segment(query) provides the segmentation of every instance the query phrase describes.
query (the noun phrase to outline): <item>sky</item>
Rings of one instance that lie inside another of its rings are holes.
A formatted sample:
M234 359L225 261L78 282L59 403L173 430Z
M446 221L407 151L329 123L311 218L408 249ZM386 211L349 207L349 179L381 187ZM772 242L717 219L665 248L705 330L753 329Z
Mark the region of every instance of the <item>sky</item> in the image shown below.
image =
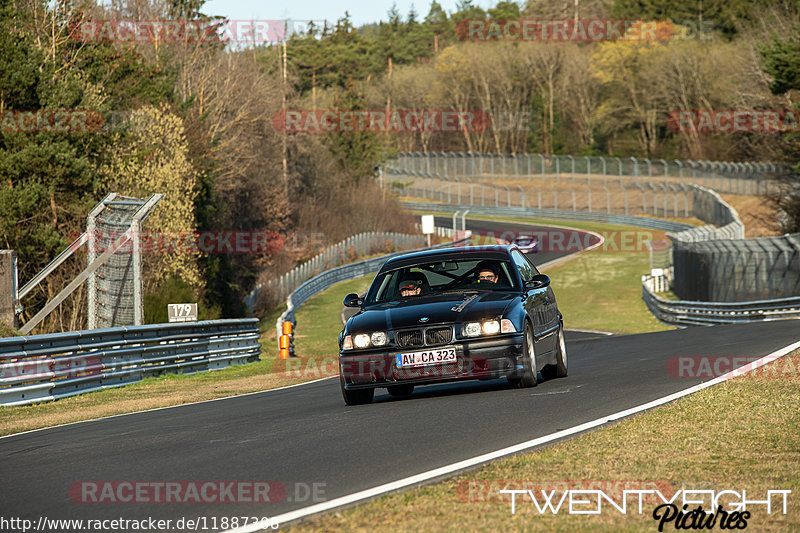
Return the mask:
M251 0L209 0L204 5L201 11L208 15L221 15L233 20L281 20L285 19L302 20L327 20L334 22L343 16L346 10L350 14L352 23L356 26L388 19L387 13L395 3L402 18L405 19L413 5L420 21L426 16L430 8L431 0L350 0L341 3L316 0L293 0L286 2L278 2ZM457 0L437 0L449 14L455 11ZM473 0L473 4L486 9L496 4L495 0Z

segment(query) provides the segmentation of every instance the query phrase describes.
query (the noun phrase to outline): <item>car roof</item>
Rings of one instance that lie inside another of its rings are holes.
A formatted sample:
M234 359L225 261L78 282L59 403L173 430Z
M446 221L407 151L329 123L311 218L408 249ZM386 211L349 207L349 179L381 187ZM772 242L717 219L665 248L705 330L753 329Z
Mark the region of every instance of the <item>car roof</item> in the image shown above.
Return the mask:
M479 245L475 246L468 246L444 248L431 250L425 250L406 254L389 259L381 268L381 272L404 267L429 261L456 260L463 260L467 258L482 259L509 260L509 255L512 250L518 248L514 245Z

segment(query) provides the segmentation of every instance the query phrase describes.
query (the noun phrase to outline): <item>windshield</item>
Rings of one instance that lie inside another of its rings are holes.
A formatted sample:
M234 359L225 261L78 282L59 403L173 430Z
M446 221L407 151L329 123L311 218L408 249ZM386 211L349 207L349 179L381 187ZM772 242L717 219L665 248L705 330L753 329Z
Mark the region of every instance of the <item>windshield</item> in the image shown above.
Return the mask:
M406 300L426 295L470 291L507 291L519 289L517 280L511 265L508 261L475 258L466 260L450 260L422 263L382 273L374 280L366 299L366 305L398 300Z

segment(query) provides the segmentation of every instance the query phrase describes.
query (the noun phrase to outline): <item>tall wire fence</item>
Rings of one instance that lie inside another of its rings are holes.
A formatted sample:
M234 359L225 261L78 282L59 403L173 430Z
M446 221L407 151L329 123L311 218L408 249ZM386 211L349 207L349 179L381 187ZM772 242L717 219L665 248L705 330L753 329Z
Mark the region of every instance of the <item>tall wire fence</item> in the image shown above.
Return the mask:
M401 194L443 202L487 206L514 206L586 212L599 212L676 218L689 216L692 211L690 185L696 184L725 193L752 195L776 194L780 189L778 176L785 172L784 167L771 163L743 163L635 158L572 156L546 156L542 154L502 154L426 152L403 152L385 166L385 184Z
M531 211L552 212L568 217L570 213L597 213L674 218L695 217L709 224L671 234L672 289L679 297L689 300L728 302L784 298L800 295L800 234L752 239L744 239L744 227L735 210L722 199L718 193L764 196L782 194L787 168L773 163L744 163L592 157L497 154L404 152L385 166L381 185L401 195L457 206L513 207ZM653 262L664 268L664 259L656 256Z

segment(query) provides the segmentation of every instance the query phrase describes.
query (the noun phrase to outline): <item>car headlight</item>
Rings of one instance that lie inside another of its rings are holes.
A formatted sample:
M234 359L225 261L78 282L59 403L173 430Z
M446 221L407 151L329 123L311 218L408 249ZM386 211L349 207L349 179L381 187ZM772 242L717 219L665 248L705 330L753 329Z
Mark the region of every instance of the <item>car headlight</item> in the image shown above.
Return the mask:
M500 320L496 319L488 320L481 322L473 322L465 324L462 331L465 337L476 337L482 335L491 335L499 333L514 333L517 331L512 321L505 318Z
M370 336L366 334L357 334L354 339L354 343L356 348L367 348L370 344Z
M379 331L380 332L375 332L371 335L370 339L373 345L378 347L386 345L388 342L388 338L385 332Z
M352 335L348 335L344 337L342 347L343 350L350 350L353 348Z
M464 335L468 337L475 337L481 335L481 324L476 322L472 322L474 323L469 323L465 325L464 330Z
M496 320L490 320L483 323L483 332L486 334L497 334L500 330L500 322Z

